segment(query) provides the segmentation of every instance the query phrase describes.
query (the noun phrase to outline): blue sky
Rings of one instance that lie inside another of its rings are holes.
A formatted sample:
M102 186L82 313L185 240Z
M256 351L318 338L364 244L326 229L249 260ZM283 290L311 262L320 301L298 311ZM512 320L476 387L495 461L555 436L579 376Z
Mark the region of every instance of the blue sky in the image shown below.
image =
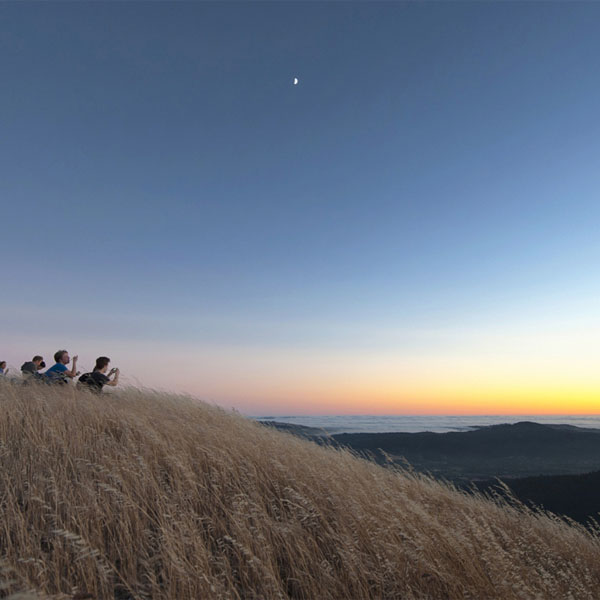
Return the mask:
M109 354L137 380L191 392L244 408L248 390L229 389L226 376L257 362L263 377L251 383L254 402L276 402L288 412L301 400L287 393L285 373L293 371L299 352L340 363L340 351L354 366L385 353L391 373L409 356L457 358L453 351L466 336L485 337L498 328L530 336L573 322L588 333L598 326L599 201L600 6L592 3L5 3L0 6L0 153L3 232L0 247L6 270L0 294L5 332L0 353L16 366L36 337L48 345L45 356L67 344L72 353ZM165 355L192 358L198 376L182 378L179 363L169 363L159 378L153 365L164 365ZM222 348L221 382L200 367L213 348ZM566 371L580 358L563 354ZM282 379L275 392L269 384L272 377ZM260 352L279 359L260 363ZM322 393L316 383L311 398Z

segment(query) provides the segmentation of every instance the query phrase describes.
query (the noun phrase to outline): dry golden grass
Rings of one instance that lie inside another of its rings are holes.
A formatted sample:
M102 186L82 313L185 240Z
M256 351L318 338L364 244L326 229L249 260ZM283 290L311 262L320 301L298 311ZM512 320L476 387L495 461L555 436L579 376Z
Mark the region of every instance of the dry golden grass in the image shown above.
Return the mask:
M321 447L188 398L132 389L99 397L66 387L0 385L0 497L2 516L0 536L1 597L27 598L246 599L456 599L575 599L600 598L600 541L596 536L554 518L463 494L426 478L385 469L344 452Z

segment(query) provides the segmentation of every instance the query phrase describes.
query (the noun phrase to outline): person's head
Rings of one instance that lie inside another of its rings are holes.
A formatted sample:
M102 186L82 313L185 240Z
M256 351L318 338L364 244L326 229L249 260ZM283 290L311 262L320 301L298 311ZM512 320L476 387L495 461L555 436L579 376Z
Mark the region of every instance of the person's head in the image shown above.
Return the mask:
M65 350L59 350L54 354L54 358L55 362L61 364L65 365L69 363L70 362L70 358L68 352Z
M37 355L33 357L32 362L36 365L37 369L37 370L45 368L46 365L44 361L42 356L38 355Z
M7 365L6 361L0 361L0 369L4 370L4 368L5 370Z
M107 370L110 362L110 358L103 356L96 358L96 363L94 369L94 371L98 371L104 374Z

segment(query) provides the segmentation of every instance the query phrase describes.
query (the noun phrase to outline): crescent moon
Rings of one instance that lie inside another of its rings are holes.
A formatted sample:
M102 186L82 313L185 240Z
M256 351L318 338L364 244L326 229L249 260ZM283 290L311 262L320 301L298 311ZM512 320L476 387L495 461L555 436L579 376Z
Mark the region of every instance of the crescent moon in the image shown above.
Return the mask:
M298 85L299 81L298 78L295 77L293 81L294 86L295 85Z

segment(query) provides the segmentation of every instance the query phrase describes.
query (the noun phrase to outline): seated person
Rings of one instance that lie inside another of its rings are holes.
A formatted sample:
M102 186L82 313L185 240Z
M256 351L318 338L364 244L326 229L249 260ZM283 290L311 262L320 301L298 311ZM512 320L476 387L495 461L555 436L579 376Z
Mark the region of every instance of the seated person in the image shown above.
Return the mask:
M24 378L28 379L42 379L42 375L38 371L46 367L45 363L42 356L36 354L32 360L24 363L21 367L21 371Z
M0 361L0 376L5 375L8 373L8 370L6 361Z
M104 385L113 386L119 385L118 384L120 370L116 368L111 369L107 376L106 374L110 360L108 357L101 356L96 359L96 363L93 372L89 373L84 373L79 379L77 386L80 389L87 389L100 394ZM111 381L110 377L111 375L115 375Z
M80 374L76 368L78 356L73 356L73 361L72 368L69 370L66 366L71 360L67 351L65 350L59 350L54 355L55 364L46 371L45 374L50 382L55 383L67 383L68 378L73 378Z

